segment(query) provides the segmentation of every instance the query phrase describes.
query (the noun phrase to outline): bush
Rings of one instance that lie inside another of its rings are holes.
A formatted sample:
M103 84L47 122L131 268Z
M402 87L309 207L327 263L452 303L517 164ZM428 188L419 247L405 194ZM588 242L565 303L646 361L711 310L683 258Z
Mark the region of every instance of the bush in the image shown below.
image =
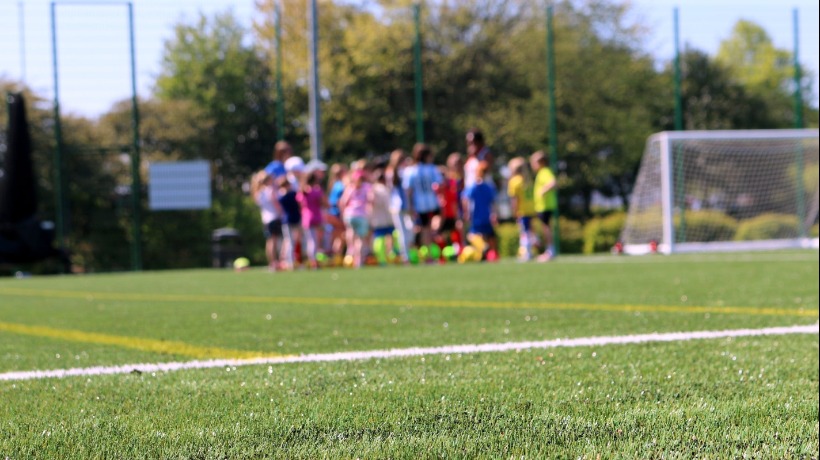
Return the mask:
M617 212L604 217L596 217L587 222L583 229L583 254L591 254L597 252L609 252L619 239L626 220L626 213L622 212Z
M816 224L812 226L808 235L815 238L820 237L820 224Z
M560 216L559 221L560 251L561 254L579 254L583 251L584 237L583 226L580 222L566 218Z
M495 230L497 238L498 249L499 257L513 257L517 256L519 237L518 225L514 223L503 223L496 226Z
M679 216L675 216L674 220L678 242L699 242L730 241L735 234L738 227L737 220L726 214L720 211L712 210L701 210L697 211L685 211L685 234L681 239L681 222Z
M561 216L559 219L560 254L580 253L583 245L583 236L582 225L578 222ZM519 229L517 223L502 223L495 228L498 240L499 257L517 257L519 245ZM540 236L542 222L535 217L532 222L533 233Z
M740 222L734 237L734 241L745 241L775 239L796 238L799 234L799 222L796 216L783 214L769 213L749 219Z

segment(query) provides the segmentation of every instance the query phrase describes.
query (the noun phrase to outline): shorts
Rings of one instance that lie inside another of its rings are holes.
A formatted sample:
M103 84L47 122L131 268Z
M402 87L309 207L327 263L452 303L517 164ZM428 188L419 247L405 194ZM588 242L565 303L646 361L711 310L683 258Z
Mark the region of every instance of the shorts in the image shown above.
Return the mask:
M522 231L528 232L531 230L532 226L532 216L525 216L523 217L519 217L517 220L519 226Z
M439 210L438 209L428 212L418 213L418 216L414 224L424 227L430 227L432 220L435 216L439 214Z
M378 238L390 235L392 235L395 230L396 229L392 226L387 226L389 227L382 227L376 228L373 230L373 234L374 238Z
M356 235L363 238L367 236L369 232L369 225L368 221L366 217L345 217L344 221L347 227L353 230Z
M442 221L439 231L444 232L456 230L457 226L456 227L457 222L456 218L449 217L451 218L444 218Z
M545 225L549 226L550 225L551 217L553 213L552 211L542 211L538 213L539 220L540 219Z
M282 222L280 219L275 219L263 225L263 232L266 239L269 239L273 237L283 237Z
M489 222L485 224L477 224L479 225L474 224L470 229L470 233L482 235L485 238L490 238L495 237L495 233L494 228Z

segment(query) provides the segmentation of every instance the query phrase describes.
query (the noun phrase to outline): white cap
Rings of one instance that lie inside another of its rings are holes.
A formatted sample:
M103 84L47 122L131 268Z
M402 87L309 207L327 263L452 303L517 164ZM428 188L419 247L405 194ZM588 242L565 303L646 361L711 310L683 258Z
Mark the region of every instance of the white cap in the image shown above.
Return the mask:
M309 173L313 171L327 171L327 165L320 160L316 159L311 159L305 166L305 173Z
M299 173L304 172L305 164L302 158L297 156L293 156L289 158L284 162L284 167L287 172L295 172Z

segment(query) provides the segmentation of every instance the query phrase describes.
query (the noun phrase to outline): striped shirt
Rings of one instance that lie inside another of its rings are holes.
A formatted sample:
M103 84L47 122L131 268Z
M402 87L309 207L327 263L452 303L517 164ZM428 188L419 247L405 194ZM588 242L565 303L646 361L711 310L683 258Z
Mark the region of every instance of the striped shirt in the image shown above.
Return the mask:
M433 189L433 184L440 184L443 179L441 174L436 166L432 164L417 164L408 167L403 171L402 178L402 187L407 191L412 192L413 210L418 213L426 213L439 210L439 204L437 195Z

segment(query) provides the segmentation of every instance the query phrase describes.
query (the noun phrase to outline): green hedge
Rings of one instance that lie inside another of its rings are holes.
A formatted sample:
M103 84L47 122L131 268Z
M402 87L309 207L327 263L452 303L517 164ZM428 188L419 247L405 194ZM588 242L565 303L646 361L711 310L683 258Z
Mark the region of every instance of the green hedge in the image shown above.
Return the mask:
M745 241L775 239L794 238L799 235L799 221L795 215L769 213L741 221L734 238L737 241Z
M567 254L580 253L583 245L583 227L581 223L561 216L559 219L560 254ZM496 226L496 231L498 239L498 247L500 257L516 257L518 253L519 241L519 232L518 225L514 223L504 223ZM537 219L533 219L533 230L536 234L541 235L541 221Z
M738 224L737 220L720 211L714 210L701 210L697 211L685 211L685 227L684 238L680 237L683 226L679 216L675 216L674 223L675 221L676 233L678 242L700 242L731 241L736 234L738 228Z
M589 254L600 252L609 252L619 239L626 220L626 213L622 212L617 212L607 216L594 218L587 222L583 229L583 254Z

